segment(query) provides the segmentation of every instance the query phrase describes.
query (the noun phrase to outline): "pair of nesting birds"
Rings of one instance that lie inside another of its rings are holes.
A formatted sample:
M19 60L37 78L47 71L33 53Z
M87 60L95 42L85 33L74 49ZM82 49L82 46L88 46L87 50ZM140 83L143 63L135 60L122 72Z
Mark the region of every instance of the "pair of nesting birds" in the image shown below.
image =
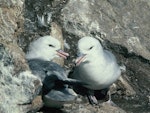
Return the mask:
M68 103L73 101L76 99L77 95L72 89L67 86L70 85L75 85L79 84L86 88L91 92L95 90L100 90L108 87L119 78L121 72L119 67L114 56L111 52L108 51L103 49L101 45L97 39L90 37L85 37L81 38L78 42L78 57L76 60L76 66L73 72L70 76L72 78L68 78L67 75L64 70L61 66L51 61L54 57L62 57L66 59L69 54L64 52L65 51L60 50L61 48L60 42L56 39L50 36L44 36L32 42L29 47L29 50L26 55L26 59L28 60L29 66L33 74L37 76L41 80L43 84L42 91L42 98L45 105L45 106L50 107L59 107L63 105L64 103ZM89 101L93 104L97 104L97 100L96 99L92 93L88 93L87 96L89 97Z

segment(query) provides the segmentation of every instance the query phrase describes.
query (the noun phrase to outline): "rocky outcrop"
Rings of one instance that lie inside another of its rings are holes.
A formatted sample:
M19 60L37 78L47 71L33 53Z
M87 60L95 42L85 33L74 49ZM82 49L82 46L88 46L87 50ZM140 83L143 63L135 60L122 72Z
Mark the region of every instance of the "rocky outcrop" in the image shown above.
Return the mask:
M134 53L145 58L146 59L150 60L150 48L148 45L150 44L149 37L150 36L149 31L150 30L148 22L148 18L150 18L150 13L149 15L150 7L150 2L148 1L144 1L132 0L134 1L124 0L120 1L120 0L106 0L98 2L99 1L93 0L94 1L83 0L79 1L73 0L74 1L69 1L66 5L61 11L61 17L60 17L64 30L69 33L77 36L80 37L89 35L90 36L94 36L99 38L103 40L108 40L112 42L123 46L127 48L129 53Z
M150 15L150 2L147 0L107 0L99 0L101 1L93 0L50 0L38 0L1 0L0 3L0 50L0 95L1 99L0 104L0 113L18 113L35 112L42 107L41 96L35 97L41 85L40 81L33 75L31 73L25 59L24 54L26 53L28 44L33 40L42 36L51 34L53 36L59 39L66 48L65 48L70 54L70 58L66 61L64 66L69 70L74 66L73 61L76 55L76 44L78 40L84 36L91 36L99 39L105 49L107 49L113 52L117 58L119 63L124 65L127 68L124 68L125 72L123 72L122 77L115 83L111 89L112 94L112 98L119 107L114 107L107 105L102 106L101 104L105 100L99 101L99 105L95 107L88 104L86 97L80 95L75 103L67 105L62 109L58 110L58 109L43 108L39 111L45 113L49 111L60 112L70 112L79 113L83 112L90 113L95 112L99 113L104 112L137 112L135 113L148 112L150 109L150 94L149 96L150 88L150 45L149 35L150 27L149 21ZM56 62L63 65L64 61L56 59Z
M31 107L31 103L35 96L39 93L39 89L41 86L40 80L36 77L28 70L18 73L20 74L15 74L14 71L15 67L14 63L13 58L4 45L1 44L0 47L0 69L1 67L0 76L0 94L1 98L0 105L0 109L1 113L14 113L25 112L29 111L29 107Z
M129 112L147 112L149 108L149 96L148 92L150 91L148 85L150 85L150 72L148 71L150 66L150 42L149 38L150 34L149 32L150 28L149 27L148 18L150 18L150 14L148 13L150 10L150 2L145 0L141 1L135 0L131 1L127 0L118 1L120 0L107 0L101 1L91 0L93 1L83 0L78 1L76 0L72 0L67 3L64 8L62 8L60 15L60 24L62 25L66 40L68 41L71 47L69 48L74 48L76 41L80 38L84 36L91 36L99 39L103 45L103 47L113 52L121 64L123 63L126 67L126 71L118 81L116 86L117 90L116 89L114 98L117 94L121 95L122 99L117 99L117 100L122 108ZM72 49L72 55L76 51ZM124 104L129 101L128 105ZM130 106L137 106L131 108ZM145 110L139 108L145 108ZM141 104L135 103L140 102Z
M23 8L24 1L18 0L5 0L7 1L2 0L0 4L0 24L1 22L0 29L0 99L1 97L0 106L0 112L3 113L25 113L29 111L31 109L32 105L32 101L34 98L39 92L39 88L41 87L41 83L39 79L33 75L32 74L29 70L28 66L25 59L23 50L18 46L17 42L18 34L20 34L24 28L23 27L23 20L24 20L22 12Z

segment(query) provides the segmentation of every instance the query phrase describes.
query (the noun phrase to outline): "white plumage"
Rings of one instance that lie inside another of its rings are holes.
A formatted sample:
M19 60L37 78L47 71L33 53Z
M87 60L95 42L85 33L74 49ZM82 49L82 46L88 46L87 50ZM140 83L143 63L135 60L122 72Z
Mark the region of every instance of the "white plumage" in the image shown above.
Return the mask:
M70 88L69 89L67 84L72 84L76 83L76 80L70 79L68 79L66 73L63 68L59 65L51 61L54 57L59 57L68 58L66 57L70 55L69 54L64 52L61 49L60 51L61 46L59 41L56 39L50 36L44 36L32 42L29 47L29 51L27 52L26 57L28 61L29 66L33 74L39 78L42 82L43 83L42 91L42 98L45 106L50 107L61 107L63 104L68 103L69 103L75 100L76 96L77 96L75 92Z
M118 79L121 73L120 67L118 65L115 57L110 51L104 50L98 40L94 38L90 37L82 37L78 42L78 57L76 60L76 66L74 71L71 77L82 81L88 84L83 86L85 87L92 90L100 90L106 88L107 88Z
M61 45L59 41L51 36L45 36L43 37L42 37L34 41L29 45L29 49L26 55L26 58L29 59L34 59L36 58L41 59L46 61L50 61L51 60L55 57L62 56L60 57L67 58L65 57L69 56L69 54L64 52L59 49L61 49Z

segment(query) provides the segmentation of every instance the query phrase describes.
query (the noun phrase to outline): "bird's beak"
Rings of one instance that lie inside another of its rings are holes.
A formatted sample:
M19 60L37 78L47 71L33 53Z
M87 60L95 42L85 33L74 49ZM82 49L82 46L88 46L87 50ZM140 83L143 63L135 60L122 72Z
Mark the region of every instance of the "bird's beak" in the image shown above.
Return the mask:
M70 55L62 50L57 50L57 55L64 58L64 59L68 59L66 58Z
M84 62L86 54L83 54L78 57L77 58L75 61L76 66L77 66L82 62Z

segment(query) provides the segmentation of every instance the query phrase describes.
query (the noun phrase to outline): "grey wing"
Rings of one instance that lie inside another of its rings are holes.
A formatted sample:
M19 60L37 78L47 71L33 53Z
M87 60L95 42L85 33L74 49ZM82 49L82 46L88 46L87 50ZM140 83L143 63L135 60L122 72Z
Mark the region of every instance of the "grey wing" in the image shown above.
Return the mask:
M59 65L53 62L50 62L46 68L45 68L47 71L47 76L52 75L56 75L59 80L63 80L68 78L67 77L65 70Z
M29 65L30 68L33 74L38 77L43 81L44 80L46 76L50 76L56 72L56 73L60 73L58 74L57 75L59 79L63 79L67 77L66 76L65 72L63 68L57 64L53 62L45 61L38 59L33 59L28 61Z
M44 92L46 93L52 89L53 88L58 86L59 87L64 87L65 84L74 85L81 84L83 83L77 80L73 79L71 79L67 78L66 74L63 68L59 65L53 62L40 60L41 59L34 59L27 61L29 62L29 66L32 71L32 73L40 78L43 83ZM57 82L58 84L55 83Z
M109 61L109 63L114 62L118 63L117 62L115 56L114 57L113 53L109 52L111 51L105 50L104 51L105 54L104 54L107 61Z
M78 85L85 84L79 80L73 79L67 77L66 73L63 68L56 64L53 64L53 62L49 65L54 65L52 66L48 66L54 68L50 70L54 70L52 71L48 71L47 74L50 75L56 75L58 81L59 81L63 84L73 85L77 85L78 83Z
M43 64L41 60L35 59L31 59L33 60L28 60L29 67L33 74L39 78L39 80L40 78L42 82L46 76L45 72L44 69L45 71L45 66L41 65Z
M47 94L42 96L43 101L45 105L45 106L50 107L61 107L64 105L62 104L73 102L76 98L77 96L75 92L71 89L67 88L62 88L64 89L57 90L53 89L48 93Z
M114 54L109 51L105 50L105 56L107 59L106 60L110 63L112 63L113 67L115 71L114 70L116 76L117 74L119 76L121 72L120 67L117 62L116 57L113 55Z

